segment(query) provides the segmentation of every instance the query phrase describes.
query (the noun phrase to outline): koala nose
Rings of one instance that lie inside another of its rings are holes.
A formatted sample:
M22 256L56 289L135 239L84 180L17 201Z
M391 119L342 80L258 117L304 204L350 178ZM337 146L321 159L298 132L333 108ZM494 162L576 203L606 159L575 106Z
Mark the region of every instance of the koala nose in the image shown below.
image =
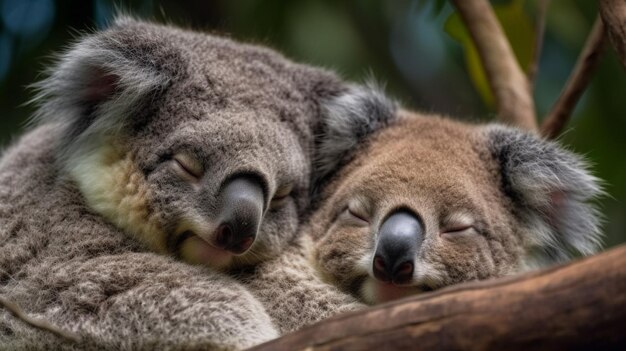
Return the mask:
M410 282L414 269L414 261L423 237L423 229L417 217L409 212L404 211L400 211L389 216L380 227L376 246L376 250L373 262L373 268L374 276L379 280L386 282L391 282L397 284L401 284Z
M221 220L214 235L214 244L218 247L236 254L242 254L248 250L255 240L262 218L264 204L265 200L260 181L252 177L246 176L234 178L224 185L220 193L221 201Z

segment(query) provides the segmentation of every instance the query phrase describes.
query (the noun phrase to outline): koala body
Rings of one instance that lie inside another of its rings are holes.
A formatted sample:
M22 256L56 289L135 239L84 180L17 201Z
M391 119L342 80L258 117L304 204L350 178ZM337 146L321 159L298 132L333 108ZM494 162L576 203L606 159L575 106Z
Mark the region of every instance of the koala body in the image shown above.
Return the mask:
M292 241L301 216L307 210L312 157L318 131L327 121L323 102L353 90L328 72L292 63L269 49L236 43L228 39L122 18L106 30L81 39L66 52L39 87L41 107L32 129L4 152L0 164L0 295L22 307L29 314L82 335L82 344L72 344L34 330L0 309L0 349L191 349L242 349L279 335L261 303L240 284L219 271L252 265L276 256ZM212 270L180 262L180 258L217 269Z
M444 118L401 111L386 119L390 126L379 131L365 141L362 148L347 157L340 144L350 134L359 135L359 128L351 129L357 111L336 109L345 117L331 128L320 146L320 169L328 171L321 178L330 179L318 208L311 216L301 238L279 258L262 263L247 282L249 289L265 306L281 333L293 330L343 311L363 308L363 303L375 304L463 282L500 277L566 260L573 254L591 254L599 247L599 218L591 201L602 192L596 179L590 175L584 160L554 143L515 129L494 124L471 125Z

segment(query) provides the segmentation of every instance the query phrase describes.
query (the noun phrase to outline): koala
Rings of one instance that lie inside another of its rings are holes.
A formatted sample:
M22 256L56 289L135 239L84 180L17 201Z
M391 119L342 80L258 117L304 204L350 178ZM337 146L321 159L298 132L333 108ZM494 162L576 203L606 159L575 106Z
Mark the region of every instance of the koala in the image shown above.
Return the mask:
M242 284L227 274L232 270L252 266L279 255L291 242L310 201L313 152L320 143L315 139L335 115L328 113L335 103L325 107L328 101L370 94L368 88L349 85L325 70L297 64L266 48L234 42L229 39L123 17L116 20L109 29L84 37L66 51L38 86L40 108L29 131L4 152L0 161L0 295L22 307L27 313L80 335L82 343L71 345L24 325L0 309L0 348L17 349L243 349L279 335L263 305Z
M377 133L336 176L328 187L326 199L311 219L310 235L314 243L311 253L312 262L323 278L367 303L378 303L463 282L500 277L568 260L575 255L591 255L601 246L600 217L593 200L602 194L599 180L591 175L584 159L555 143L516 129L496 124L471 125L444 118L400 111L393 125ZM331 163L339 159L330 144L324 157Z
M279 257L259 265L246 281L248 288L263 304L282 334L338 313L421 293L463 282L500 277L567 260L576 254L588 255L600 247L599 215L592 200L603 193L598 180L591 175L583 158L554 143L517 129L496 124L479 125L467 124L450 119L389 108L383 110L387 127L380 129L352 148L362 129L356 122L367 111L337 107L332 111L343 117L334 119L318 149L319 182L325 183L317 209L311 215L301 237Z
M34 124L54 126L59 138L57 153L58 167L65 177L71 179L83 196L88 207L154 252L175 255L186 261L223 269L255 263L276 255L293 236L300 216L307 207L308 176L320 101L342 90L336 78L326 72L292 64L269 50L234 44L226 39L120 18L106 31L83 39L62 56L47 78L38 84L41 107Z

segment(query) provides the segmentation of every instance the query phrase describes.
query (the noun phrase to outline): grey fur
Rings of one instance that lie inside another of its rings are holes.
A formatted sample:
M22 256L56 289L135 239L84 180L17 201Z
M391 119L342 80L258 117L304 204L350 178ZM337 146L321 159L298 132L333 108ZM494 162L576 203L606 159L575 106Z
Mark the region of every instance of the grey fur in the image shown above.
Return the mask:
M60 349L65 350L118 349L124 350L185 349L204 347L211 349L241 349L275 337L277 333L261 305L237 283L223 275L176 261L169 257L147 252L142 246L86 207L81 195L71 183L61 180L55 163L55 145L59 143L59 133L51 126L43 126L26 135L5 153L0 164L0 194L1 201L0 233L0 294L16 303L33 317L45 319L64 329L76 331L83 339L81 344L72 344L26 325L4 311L0 311L0 350ZM234 330L247 333L233 335Z
M192 144L192 153L199 158L210 178L202 202L182 188L180 197L168 199L185 208L203 206L198 213L215 208L215 194L225 179L234 174L252 172L265 180L269 198L275 192L279 182L293 182L296 196L277 217L272 213L267 213L261 231L269 234L260 237L245 263L279 252L283 243L288 241L295 231L297 216L306 209L308 187L309 153L313 148L313 130L319 122L320 102L344 89L339 81L329 73L293 64L265 48L234 44L228 40L121 18L108 30L81 40L62 56L48 78L38 84L41 107L36 117L37 125L55 124L62 135L63 145L59 146L59 161L70 175L77 161L100 151L103 145L114 143L124 153L132 153L139 169L149 177L159 171L160 162L185 144ZM161 217L174 216L177 207L160 207Z
M240 276L247 289L262 303L277 329L282 334L294 331L338 314L365 308L365 304L359 301L353 296L344 292L340 288L325 281L315 267L316 263L311 261L313 243L308 229L303 229L302 235L278 257L260 264L252 271Z
M505 192L516 202L521 223L525 225L531 243L538 248L535 259L537 265L564 261L576 254L588 255L596 252L601 245L600 216L592 201L603 194L599 180L590 174L587 162L580 156L568 151L554 142L540 139L533 135L521 132L513 128L497 125L487 128L490 151L500 165ZM552 199L550 195L556 195L560 199Z
M57 57L56 62L47 72L48 77L32 86L39 92L32 101L40 103L41 107L34 117L35 125L56 122L69 129L83 127L73 133L90 135L122 131L127 125L129 116L144 107L150 98L154 97L168 86L171 81L184 74L184 60L178 50L166 44L156 48L153 44L156 39L154 31L137 32L134 36L128 37L109 29L108 35L91 35L83 38ZM120 18L112 25L119 32L123 26L138 26L130 18ZM97 88L110 87L115 89L102 91ZM107 82L97 79L107 77L112 80ZM142 47L136 42L141 40L146 40ZM81 121L81 119L93 119L89 121Z
M315 173L314 185L319 186L322 182L331 178L341 165L348 162L351 154L371 134L385 127L395 119L396 115L397 103L386 96L381 89L374 82L370 82L365 86L352 85L345 93L334 98L324 105L326 118L323 125L323 129L318 137L319 141L315 161Z
M0 311L0 348L19 349L242 349L275 337L277 332L263 306L239 284L224 274L176 261L168 239L179 225L202 229L214 220L220 184L236 173L253 173L263 180L269 200L281 185L292 183L294 191L283 204L265 211L259 235L251 250L224 265L222 269L251 265L275 257L293 240L299 220L309 205L309 185L316 132L335 115L324 115L323 104L349 90L343 82L328 72L290 62L271 50L204 34L122 18L109 29L86 37L71 47L42 83L38 84L40 108L32 130L5 151L0 161L0 294L22 307L25 312L82 335L84 344L71 345L24 325L6 312ZM183 180L173 168L172 154L182 150L197 159L205 174L192 184Z

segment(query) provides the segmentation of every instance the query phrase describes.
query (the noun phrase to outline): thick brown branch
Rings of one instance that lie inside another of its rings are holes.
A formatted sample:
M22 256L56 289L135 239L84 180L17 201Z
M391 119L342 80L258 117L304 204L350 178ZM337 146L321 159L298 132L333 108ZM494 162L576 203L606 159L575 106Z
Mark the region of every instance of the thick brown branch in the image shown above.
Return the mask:
M600 0L599 5L600 13L607 29L612 45L617 53L624 68L626 68L626 2L623 0Z
M543 44L543 40L545 32L545 27L547 12L549 6L550 0L539 0L538 5L537 12L537 16L535 30L535 45L533 51L533 55L532 60L528 68L527 73L529 83L532 91L535 83L540 61Z
M61 329L54 325L53 325L46 321L32 318L23 312L18 306L4 298L5 297L0 296L0 307L3 307L11 313L14 317L35 328L49 332L55 335L73 342L80 342L80 337L72 332Z
M534 108L534 103L530 91L529 83L515 57L512 49L497 19L491 6L487 0L453 0L475 44L496 102L497 112L500 119L505 122L514 125L533 131L537 129Z
M623 329L626 323L626 246L622 246L599 255L566 265L507 279L470 283L340 316L325 321L254 348L255 351L272 350L370 350L384 349L411 350L509 350L620 349L626 345L626 334Z
M599 61L605 41L604 28L601 18L597 17L595 22L582 51L570 76L566 84L559 97L541 126L541 134L549 138L556 138L566 125L576 105L586 88Z

